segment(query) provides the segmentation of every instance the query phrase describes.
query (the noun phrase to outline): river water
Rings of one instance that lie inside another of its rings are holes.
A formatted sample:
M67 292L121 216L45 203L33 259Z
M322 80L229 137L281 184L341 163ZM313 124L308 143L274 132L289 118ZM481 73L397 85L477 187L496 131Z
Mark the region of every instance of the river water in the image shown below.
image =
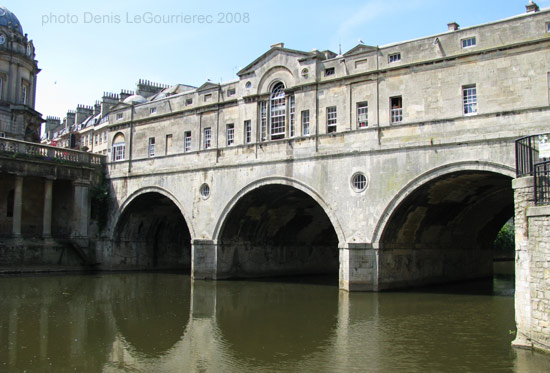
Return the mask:
M74 371L97 372L320 372L550 372L550 356L511 348L510 343L514 338L513 279L505 278L409 291L377 293L348 293L337 289L337 279L311 278L259 281L192 282L187 275L168 273L126 273L120 274L0 277L0 372L55 372Z

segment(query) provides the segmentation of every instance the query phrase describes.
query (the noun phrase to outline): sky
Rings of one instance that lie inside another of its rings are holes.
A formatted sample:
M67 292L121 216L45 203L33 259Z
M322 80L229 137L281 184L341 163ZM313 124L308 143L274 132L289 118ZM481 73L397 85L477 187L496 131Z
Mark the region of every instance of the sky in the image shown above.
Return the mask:
M315 49L345 52L357 45L360 39L367 45L379 46L436 34L447 31L447 23L456 22L463 28L494 21L524 13L528 0L331 0L279 0L275 1L251 0L230 1L214 0L189 0L77 1L14 0L2 4L16 15L35 46L39 69L36 108L44 116L65 117L68 109L74 110L78 104L92 105L106 92L119 93L121 89L134 90L138 79L144 79L170 85L181 83L198 87L209 79L214 82L226 82L238 79L236 73L267 51L272 44L283 42L287 48L308 51ZM550 0L535 0L541 8L550 7Z

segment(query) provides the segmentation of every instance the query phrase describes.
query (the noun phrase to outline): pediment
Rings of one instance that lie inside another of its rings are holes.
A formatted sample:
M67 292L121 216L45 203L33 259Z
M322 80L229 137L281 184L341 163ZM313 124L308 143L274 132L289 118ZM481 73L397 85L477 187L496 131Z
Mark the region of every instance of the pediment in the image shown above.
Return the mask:
M282 55L281 54L294 56L297 58L303 58L311 55L311 53L309 52L300 51L281 47L273 47L263 54L251 63L237 73L238 76L241 76L253 73L259 68L278 55Z

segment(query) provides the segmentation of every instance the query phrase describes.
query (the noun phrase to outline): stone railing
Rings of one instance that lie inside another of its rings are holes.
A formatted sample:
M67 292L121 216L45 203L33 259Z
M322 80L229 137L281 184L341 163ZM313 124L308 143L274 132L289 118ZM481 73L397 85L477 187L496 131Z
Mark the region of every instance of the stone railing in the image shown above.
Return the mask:
M102 155L63 148L28 142L7 138L0 138L0 154L12 154L12 155L43 160L48 160L96 165L106 164L105 163L106 156Z

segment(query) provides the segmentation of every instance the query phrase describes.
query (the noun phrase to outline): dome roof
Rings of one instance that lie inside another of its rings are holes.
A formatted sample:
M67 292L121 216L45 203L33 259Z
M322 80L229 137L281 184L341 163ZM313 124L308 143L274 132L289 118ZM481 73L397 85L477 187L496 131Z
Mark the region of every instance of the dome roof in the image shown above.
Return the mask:
M17 18L13 13L3 6L0 5L0 26L2 26L9 27L9 26L11 22L11 26L10 28L15 32L20 33L18 34L23 35L23 30L21 24Z
M139 104L144 103L147 101L143 96L139 95L135 94L137 95L132 95L123 100L124 103L129 104Z

